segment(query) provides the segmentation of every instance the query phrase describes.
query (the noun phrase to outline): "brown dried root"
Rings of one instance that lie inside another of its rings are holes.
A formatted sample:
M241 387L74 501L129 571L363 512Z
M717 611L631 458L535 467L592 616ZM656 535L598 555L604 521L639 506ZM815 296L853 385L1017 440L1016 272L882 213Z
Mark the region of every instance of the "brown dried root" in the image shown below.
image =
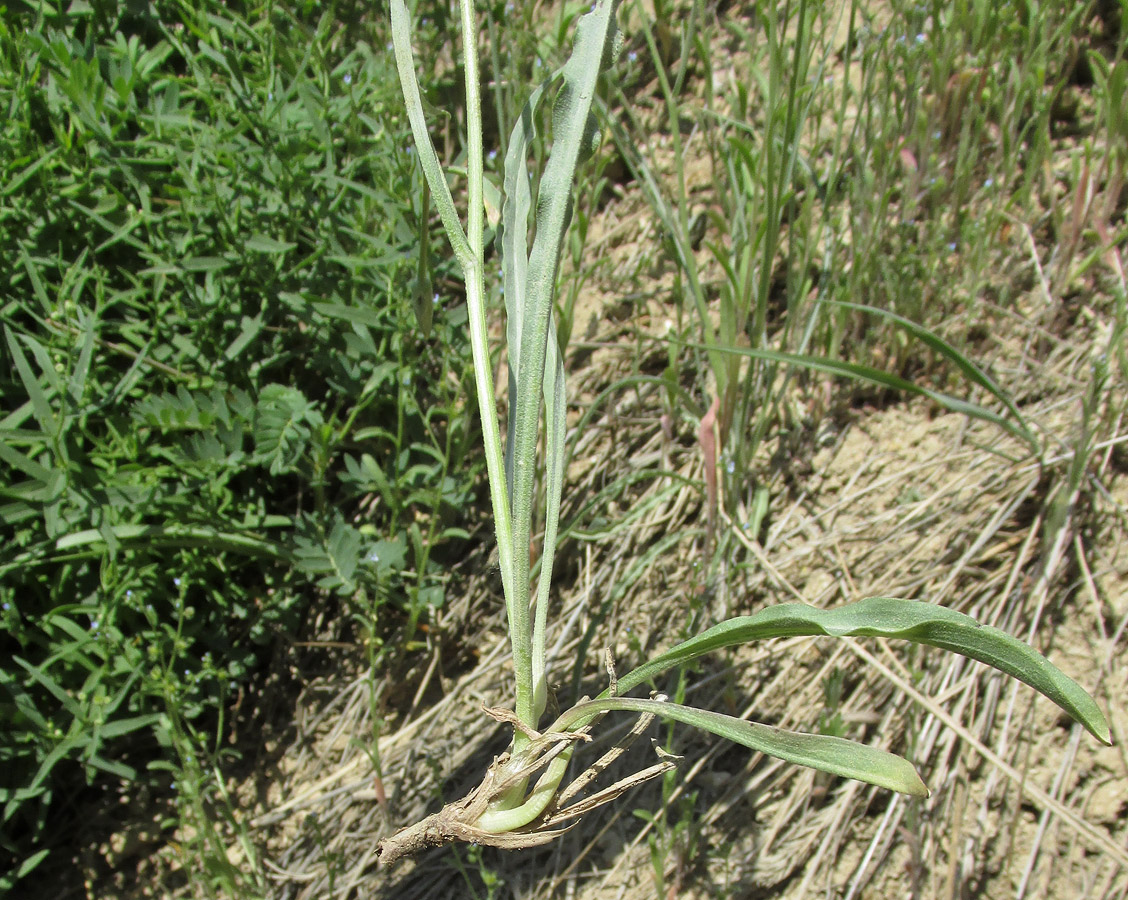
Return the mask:
M643 731L654 716L644 715L625 738L560 791L540 816L522 828L506 833L490 833L475 825L491 803L538 771L578 741L589 741L588 727L573 732L541 734L516 721L515 714L505 710L485 709L493 718L512 724L530 738L531 743L522 754L522 764L514 766L508 753L494 759L480 785L460 800L380 841L375 851L381 865L390 866L404 857L426 849L457 841L514 849L543 845L568 831L576 822L557 828L558 823L576 819L616 799L629 789L665 773L676 766L672 759L665 759L567 807L562 804L585 787L619 756Z

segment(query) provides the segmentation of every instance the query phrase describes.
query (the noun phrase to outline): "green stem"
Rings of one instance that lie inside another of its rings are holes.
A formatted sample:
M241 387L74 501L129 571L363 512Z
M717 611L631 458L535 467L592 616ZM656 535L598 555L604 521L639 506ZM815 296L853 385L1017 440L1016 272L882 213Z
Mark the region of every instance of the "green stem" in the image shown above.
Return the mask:
M514 539L497 417L486 325L484 274L484 243L483 142L477 47L477 24L472 0L460 0L467 112L468 240L473 265L465 268L467 300L479 403L487 454L487 467L496 522L499 554L514 661L516 712L520 720L532 726L533 689L528 601L528 539L523 546ZM516 751L526 742L518 732L513 742Z
M392 36L397 67L419 160L450 243L463 271L467 295L467 311L487 469L499 552L499 560L514 652L517 696L532 697L531 655L527 604L514 604L513 547L510 507L496 411L492 366L488 345L484 277L484 213L482 131L477 51L477 31L472 0L460 0L466 82L468 158L468 203L467 232L463 231L453 199L427 127L411 47L411 22L404 0L391 0ZM519 737L514 746L525 741Z

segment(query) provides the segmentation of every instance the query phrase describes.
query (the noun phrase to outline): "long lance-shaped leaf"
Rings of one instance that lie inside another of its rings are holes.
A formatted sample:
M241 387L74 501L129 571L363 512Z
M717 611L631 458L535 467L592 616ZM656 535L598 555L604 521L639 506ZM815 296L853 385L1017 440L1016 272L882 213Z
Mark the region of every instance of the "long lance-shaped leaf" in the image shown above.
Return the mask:
M505 159L503 188L504 198L498 241L502 265L507 327L508 377L508 428L505 461L507 480L512 485L517 402L521 392L518 384L528 271L528 231L532 200L527 160L530 146L536 134L535 114L543 93L559 76L559 72L534 90L526 102L512 130ZM548 428L546 436L546 482L547 492L545 538L537 596L536 622L529 633L527 607L517 608L516 603L527 603L528 591L516 592L508 600L511 641L528 641L531 659L532 704L531 719L536 721L544 710L547 696L545 670L544 634L547 622L547 595L558 527L563 461L564 371L555 346L554 327L546 359L546 369L552 374L544 380L543 390Z
M653 699L615 697L598 699L578 704L565 715L570 720L581 720L606 711L623 711L652 714L703 729L749 748L789 762L810 767L833 774L859 780L906 794L923 797L929 793L912 764L897 755L856 742L832 736L792 732L714 712Z
M969 381L983 388L1002 403L1018 425L1019 433L1027 442L1036 455L1041 451L1037 439L1030 430L1023 416L1006 392L986 373L969 358L929 329L891 311L847 301L825 300L830 304L871 314L888 319L957 367Z
M483 261L483 213L480 100L478 96L476 42L472 0L460 0L467 96L468 159L467 164L468 204L467 231L462 228L446 179L426 125L411 46L410 18L404 0L391 0L391 24L396 63L418 156L446 233L463 271L467 294L467 309L480 416L498 545L500 566L508 613L512 613L513 582L512 543L507 482L496 411L493 374L490 359L486 321ZM515 676L519 684L529 684L524 693L531 694L530 651L527 641L514 644Z
M521 344L528 263L528 231L532 200L527 160L530 145L535 136L535 114L544 91L551 83L552 79L536 88L527 100L512 129L504 165L502 216L497 238L503 273L503 296L506 314L506 347L508 360L509 408L506 453L506 469L508 481L512 484L512 458L515 423L515 405L518 392L517 379L521 355Z
M818 357L771 350L734 347L709 347L692 342L679 342L688 346L710 351L735 354L823 372L866 382L893 390L920 395L929 398L946 409L992 423L1028 444L1032 442L1033 438L1022 422L1016 423L980 405L922 386L890 373L865 365Z
M440 217L456 255L464 268L473 261L470 245L461 223L448 185L427 127L411 47L411 22L404 0L391 0L391 25L394 53L408 117L420 163L435 201Z
M562 243L571 214L573 181L577 166L595 136L591 125L591 106L600 69L616 38L615 12L618 0L599 0L579 21L572 55L561 70L562 83L554 104L552 150L543 172L536 207L536 233L529 261L522 318L516 398L514 438L512 444L512 519L514 609L529 608L529 548L531 535L537 440L553 299ZM524 698L518 691L517 713L527 724L534 725L532 697Z
M527 101L512 131L505 160L504 183L504 202L499 233L507 323L507 339L509 374L509 427L506 451L506 469L511 484L518 383L528 261L527 236L532 203L527 161L530 144L535 135L535 112L544 91L556 78L555 74L549 81L535 89ZM543 390L546 418L546 517L532 637L532 671L534 691L534 717L539 718L546 704L545 639L549 591L559 520L565 453L565 374L558 346L555 324L550 317Z
M543 548L540 565L533 632L533 664L534 706L537 718L543 713L547 701L546 648L547 617L553 564L559 525L566 445L566 404L565 371L559 347L554 317L550 317L550 331L546 357L545 403L546 425L545 452L546 513Z
M924 602L892 598L869 598L826 611L799 602L770 607L753 615L727 620L655 657L618 680L618 692L624 693L669 669L708 653L726 647L763 639L795 636L872 637L895 638L944 649L983 662L1029 685L1053 701L1103 743L1111 744L1109 724L1096 703L1081 687L1030 646L996 628L980 624L965 614Z

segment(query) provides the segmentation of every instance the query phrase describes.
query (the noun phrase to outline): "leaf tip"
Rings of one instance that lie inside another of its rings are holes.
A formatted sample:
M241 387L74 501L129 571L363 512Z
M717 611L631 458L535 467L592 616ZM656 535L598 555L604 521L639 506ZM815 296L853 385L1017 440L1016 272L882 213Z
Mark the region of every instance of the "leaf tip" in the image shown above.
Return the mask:
M911 796L926 799L931 796L931 791L924 782L920 779L918 774L915 784L910 785L910 789L905 792Z
M1114 742L1108 722L1102 715L1101 720L1089 726L1088 731L1100 742L1106 746L1113 746Z

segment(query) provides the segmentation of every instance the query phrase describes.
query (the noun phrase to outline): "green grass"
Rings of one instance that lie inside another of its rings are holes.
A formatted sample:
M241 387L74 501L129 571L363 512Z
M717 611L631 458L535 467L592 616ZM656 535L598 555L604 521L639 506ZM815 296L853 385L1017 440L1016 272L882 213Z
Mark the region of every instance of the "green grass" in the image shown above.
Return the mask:
M719 15L697 3L682 5L674 27L649 25L636 3L627 7L637 50L621 70L608 116L616 150L634 175L663 233L682 339L697 348L693 365L703 409L716 397L722 501L739 520L760 523L767 482L751 472L768 435L802 427L793 410L796 385L807 404L827 414L815 391L830 364L840 382L855 382L855 396L882 402L910 390L949 396L941 405L995 420L1041 455L1041 444L985 361L978 364L989 323L1005 319L1025 281L1029 258L1020 221L1059 239L1055 257L1065 260L1088 225L1053 195L1050 158L1064 136L1093 129L1094 112L1078 104L1078 85L1092 79L1109 131L1098 128L1077 148L1117 196L1122 179L1123 77L1123 42L1111 58L1106 50L1075 51L1079 32L1099 44L1092 3L1037 8L1018 18L1009 8L985 2L907 4L872 10L863 3L817 4L751 4L746 15ZM651 96L631 94L631 70L644 66L653 77ZM1101 251L1090 243L1087 257L1055 268L1063 278L1093 264ZM690 188L685 168L691 156L704 163L706 175ZM679 383L685 356L672 361L666 377ZM636 273L640 290L650 275Z
M380 25L345 9L272 7L235 13L222 4L165 4L141 14L101 7L63 14L46 5L16 8L0 27L0 269L7 274L1 295L0 450L5 474L0 517L7 538L0 554L0 771L2 887L27 874L71 828L56 798L88 785L144 780L181 787L181 814L201 842L185 859L218 860L207 811L228 809L218 771L231 762L222 722L233 697L263 680L270 658L306 632L315 609L330 604L334 634L359 641L374 661L387 635L410 641L416 622L444 603L448 572L442 558L465 544L463 509L475 491L474 422L467 412L470 374L463 313L443 263L429 270L433 329L426 339L414 327L420 211L411 205L421 190ZM219 868L205 876L227 895L262 892L261 871Z

